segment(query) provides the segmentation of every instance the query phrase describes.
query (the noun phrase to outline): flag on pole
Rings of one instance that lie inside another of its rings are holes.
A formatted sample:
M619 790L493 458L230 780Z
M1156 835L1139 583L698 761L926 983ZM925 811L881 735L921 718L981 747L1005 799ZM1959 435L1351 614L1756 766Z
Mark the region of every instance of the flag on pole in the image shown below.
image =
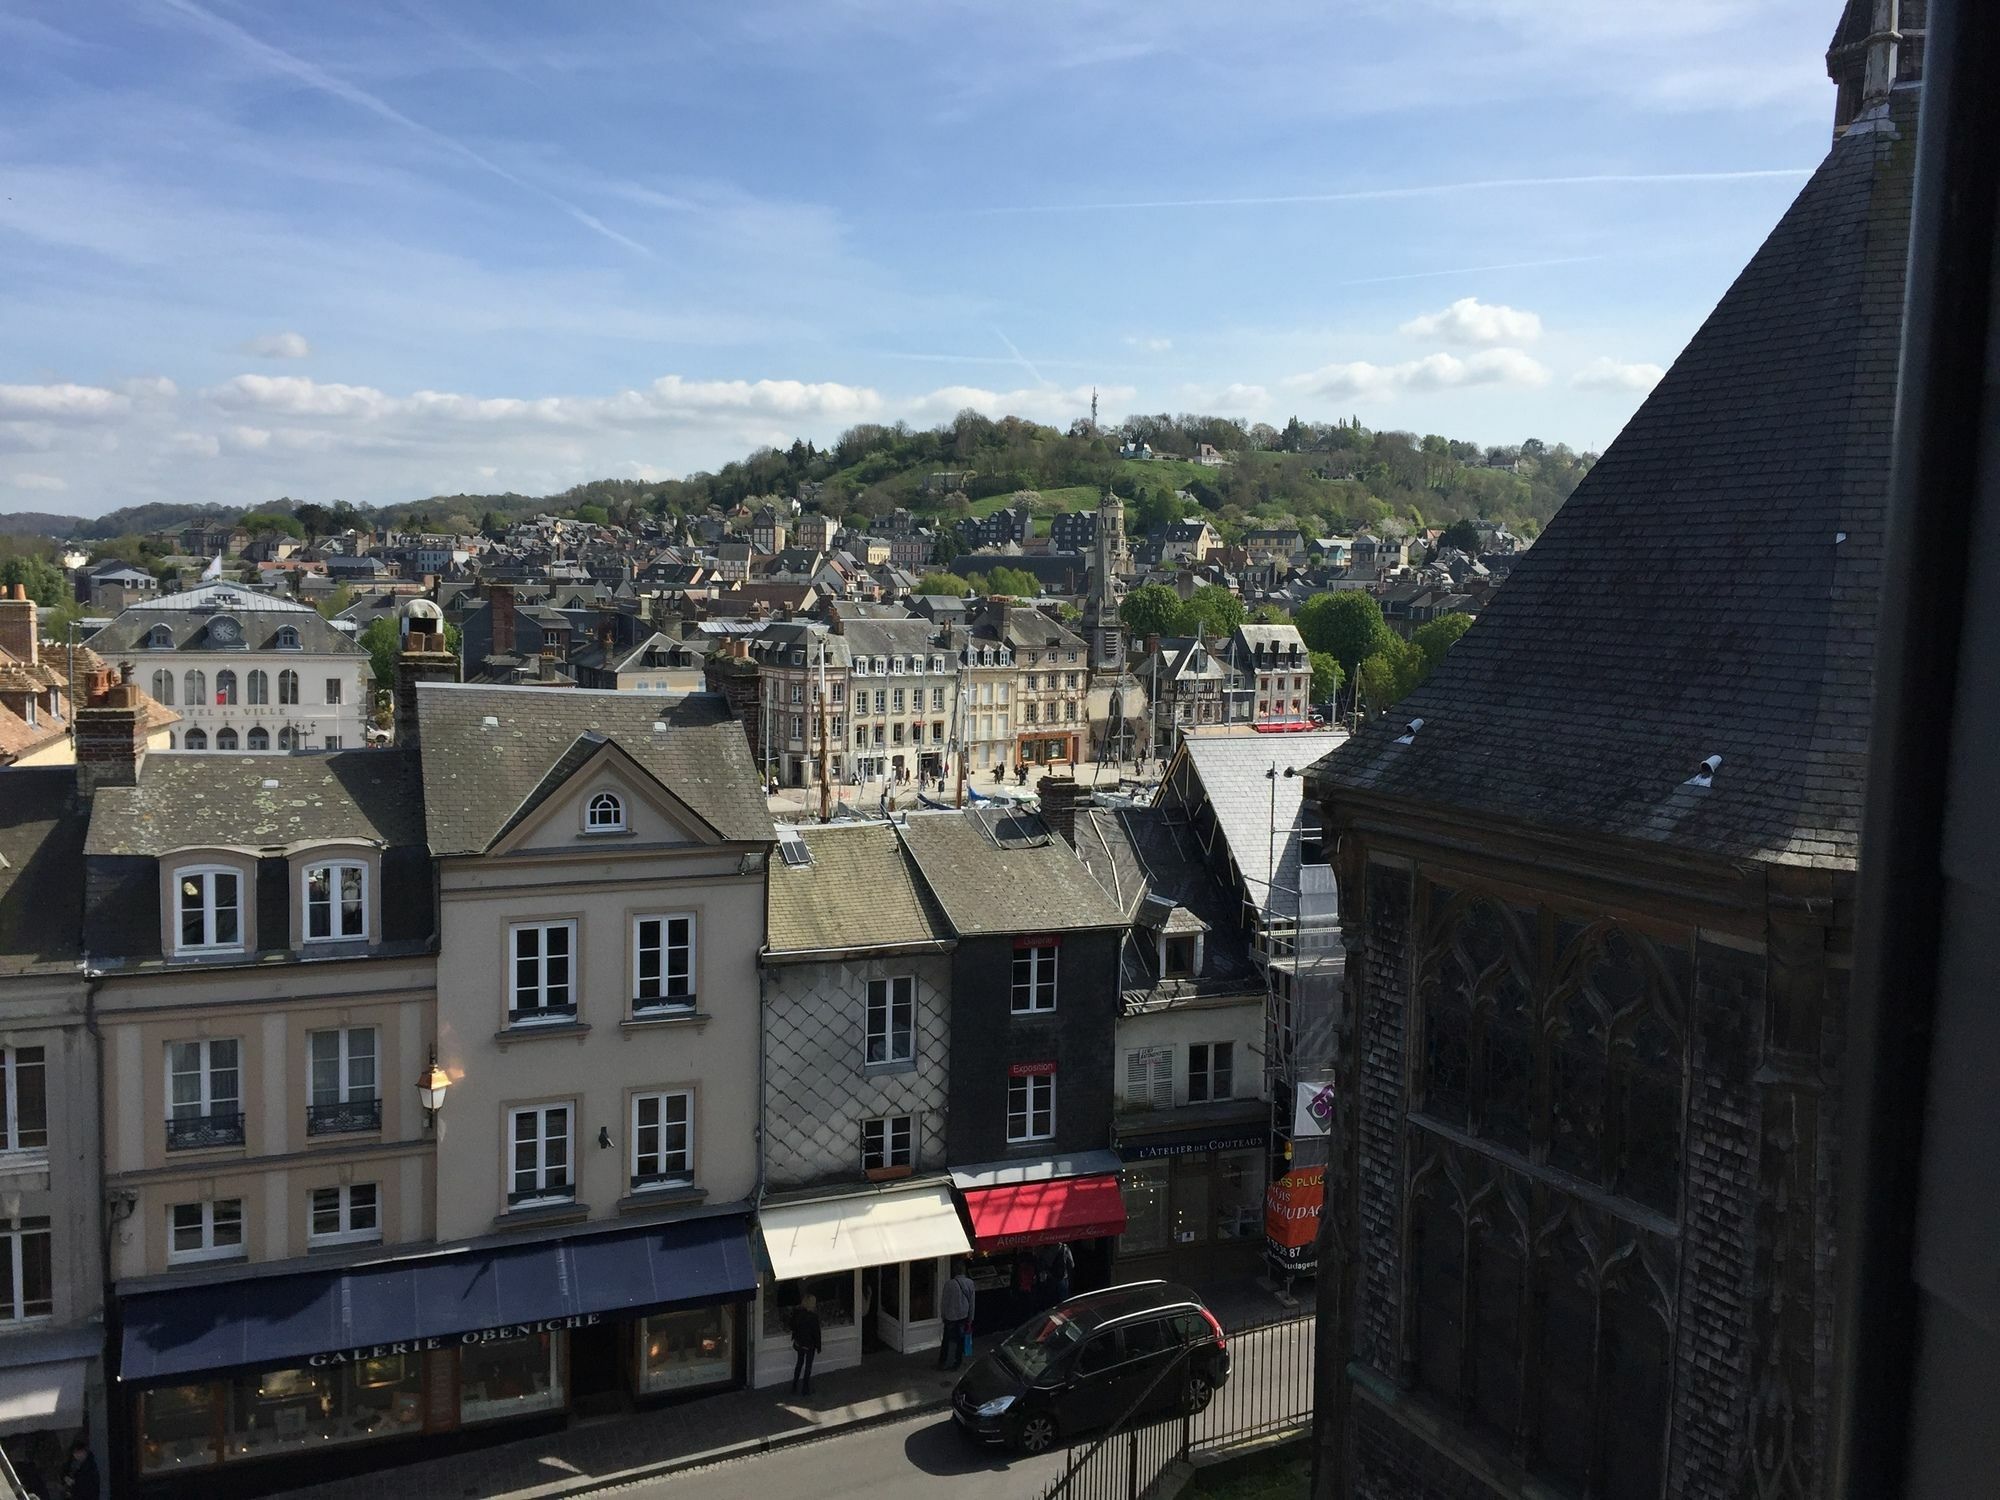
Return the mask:
M222 554L218 551L201 576L201 581L212 581L220 579L222 572Z

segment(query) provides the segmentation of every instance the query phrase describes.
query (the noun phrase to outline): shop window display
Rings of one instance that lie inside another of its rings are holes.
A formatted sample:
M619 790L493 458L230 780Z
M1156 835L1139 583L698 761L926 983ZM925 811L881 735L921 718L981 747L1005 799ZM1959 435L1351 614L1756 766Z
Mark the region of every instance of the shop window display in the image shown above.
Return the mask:
M140 1400L140 1468L148 1475L215 1464L215 1387L206 1383L146 1390Z
M1221 1153L1216 1157L1217 1195L1215 1206L1217 1238L1261 1238L1263 1233L1264 1172L1262 1151L1250 1150Z
M768 1285L764 1302L764 1335L773 1338L788 1334L792 1312L800 1304L803 1293L810 1293L815 1299L815 1308L823 1330L850 1327L855 1321L854 1276L849 1271L810 1279L786 1281Z
M710 1307L652 1315L643 1320L641 1330L640 1389L647 1393L669 1392L727 1383L734 1378L734 1313L728 1307Z
M566 1398L555 1338L547 1332L516 1337L490 1339L462 1347L460 1359L460 1418L465 1424L514 1417L563 1408Z
M1127 1164L1122 1175L1122 1192L1127 1212L1127 1225L1119 1241L1119 1254L1125 1257L1163 1252L1168 1248L1170 1239L1170 1191L1171 1162L1163 1160L1141 1164Z
M909 1300L908 1321L912 1323L924 1322L937 1317L936 1302L937 1262L928 1259L909 1263Z
M227 1384L223 1456L226 1461L246 1460L412 1433L421 1431L423 1379L420 1361L401 1355L324 1368L267 1371L235 1378Z

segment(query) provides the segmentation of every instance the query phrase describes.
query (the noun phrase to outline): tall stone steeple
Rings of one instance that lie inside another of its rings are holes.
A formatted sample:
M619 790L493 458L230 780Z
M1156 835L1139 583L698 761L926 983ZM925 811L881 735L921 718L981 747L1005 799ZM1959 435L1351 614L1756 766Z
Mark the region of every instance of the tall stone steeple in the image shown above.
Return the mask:
M1123 504L1108 487L1097 509L1091 591L1084 611L1092 671L1122 670L1124 663L1124 635L1118 611L1119 597L1117 579L1127 562Z

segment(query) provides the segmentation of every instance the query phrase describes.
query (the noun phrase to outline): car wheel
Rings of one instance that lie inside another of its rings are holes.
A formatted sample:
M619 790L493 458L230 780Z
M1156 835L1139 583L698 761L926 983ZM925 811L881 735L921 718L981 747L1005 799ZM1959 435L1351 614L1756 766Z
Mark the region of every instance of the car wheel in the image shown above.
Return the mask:
M1025 1453L1038 1454L1045 1452L1054 1445L1057 1433L1055 1418L1047 1414L1037 1413L1027 1417L1022 1423L1018 1435L1019 1446Z
M1183 1409L1189 1414L1195 1414L1205 1410L1213 1398L1214 1386L1208 1375L1198 1372L1189 1374L1183 1393Z

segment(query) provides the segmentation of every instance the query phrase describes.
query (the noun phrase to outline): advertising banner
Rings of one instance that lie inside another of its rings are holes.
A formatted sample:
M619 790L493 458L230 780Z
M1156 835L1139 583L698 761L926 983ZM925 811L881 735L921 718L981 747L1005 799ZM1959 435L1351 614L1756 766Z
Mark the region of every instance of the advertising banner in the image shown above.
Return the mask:
M1265 1218L1268 1255L1289 1272L1306 1273L1316 1270L1316 1239L1325 1190L1325 1166L1316 1166L1288 1172L1267 1187Z

